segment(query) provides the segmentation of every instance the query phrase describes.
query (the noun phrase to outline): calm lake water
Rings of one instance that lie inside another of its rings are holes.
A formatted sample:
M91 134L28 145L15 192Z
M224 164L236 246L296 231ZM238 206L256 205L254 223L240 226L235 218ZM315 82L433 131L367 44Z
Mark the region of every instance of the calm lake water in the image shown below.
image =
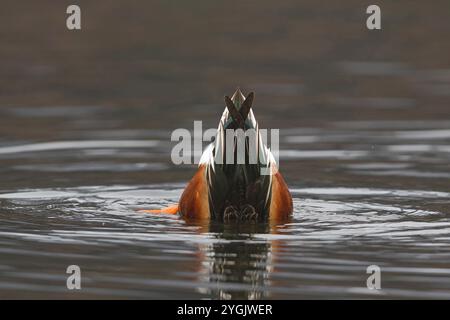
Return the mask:
M450 80L448 2L438 2L434 9L418 4L385 4L383 31L373 35L365 29L365 8L353 0L343 6L332 3L322 7L288 1L276 8L266 1L231 9L229 24L221 13L228 7L226 1L189 7L177 2L133 2L125 7L115 0L108 11L95 4L83 4L86 27L77 35L64 29L64 6L47 6L38 18L33 3L27 10L14 4L5 4L0 33L6 41L1 53L0 142L0 298L256 299L413 298L450 298ZM203 120L203 128L216 127L223 108L223 94L231 94L237 86L255 92L254 112L262 128L280 128L280 167L294 198L293 220L281 225L228 225L188 223L178 217L141 214L135 210L175 204L187 182L195 171L195 165L173 165L170 159L172 129L181 128L193 129L193 120ZM72 292L66 288L67 266L78 265L82 273L82 290ZM381 290L367 290L367 266L378 265L381 269Z
M240 298L248 299L269 298L450 298L450 256L449 179L450 135L449 122L437 120L417 123L374 121L369 124L332 122L326 127L287 129L282 131L281 170L289 181L294 200L294 217L289 223L278 225L233 226L189 224L176 217L139 214L134 211L140 208L156 208L177 202L186 181L184 172L193 173L191 166L176 167L170 163L170 142L163 138L171 133L135 130L78 132L91 137L76 140L72 131L72 139L35 143L11 143L0 148L2 174L0 244L0 293L3 298ZM79 265L82 270L82 291L70 293L65 286L67 265ZM376 292L366 289L366 268L374 263L382 269L382 290ZM22 110L14 117L34 117L35 108ZM168 182L152 183L159 174L167 177ZM51 117L51 110L43 109L44 118ZM45 185L47 180L49 187L34 187L35 182Z

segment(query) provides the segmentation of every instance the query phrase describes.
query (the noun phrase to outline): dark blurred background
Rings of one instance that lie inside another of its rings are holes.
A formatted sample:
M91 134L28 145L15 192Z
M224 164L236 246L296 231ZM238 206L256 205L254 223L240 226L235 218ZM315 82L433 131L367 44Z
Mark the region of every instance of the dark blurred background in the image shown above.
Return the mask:
M0 106L98 106L136 109L147 108L153 116L142 119L148 127L168 127L191 126L193 119L211 120L207 123L215 126L224 94L230 94L237 86L256 91L256 113L266 127L285 127L327 120L416 119L450 118L449 106L450 88L450 42L449 1L434 1L427 5L422 1L378 1L382 14L382 30L369 31L366 27L366 9L371 1L281 1L117 1L11 1L2 1L0 13ZM82 14L82 31L69 31L66 27L66 7L71 4L79 4ZM0 123L0 137L26 136L29 123ZM20 125L23 129L17 132L9 126ZM32 138L38 132L29 132ZM144 123L134 123L141 128ZM57 127L57 122L48 126Z

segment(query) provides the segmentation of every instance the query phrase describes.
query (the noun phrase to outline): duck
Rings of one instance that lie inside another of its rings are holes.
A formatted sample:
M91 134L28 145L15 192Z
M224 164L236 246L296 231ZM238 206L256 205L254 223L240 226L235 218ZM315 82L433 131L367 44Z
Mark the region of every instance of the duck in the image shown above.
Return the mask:
M201 156L196 173L188 183L181 195L178 204L161 209L153 210L140 210L139 212L158 214L177 214L187 220L206 220L222 222L280 222L288 220L292 216L293 208L292 197L285 181L279 170L273 154L262 139L261 133L252 108L255 93L251 92L246 96L238 88L231 97L224 96L225 108L220 119L216 135L212 142L206 147Z

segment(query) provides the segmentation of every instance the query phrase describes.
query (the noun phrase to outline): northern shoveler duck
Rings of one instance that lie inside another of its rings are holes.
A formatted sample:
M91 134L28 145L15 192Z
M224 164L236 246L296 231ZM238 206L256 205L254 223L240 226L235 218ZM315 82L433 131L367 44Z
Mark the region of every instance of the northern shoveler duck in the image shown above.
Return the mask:
M254 93L249 93L246 98L238 88L231 98L225 96L226 107L220 120L215 140L205 149L200 159L198 170L190 181L182 194L178 204L161 210L141 210L141 212L156 213L178 214L187 219L207 219L221 221L283 221L290 217L293 211L292 198L285 182L277 167L274 157L263 141L252 108ZM245 151L237 146L237 137L228 140L226 134L227 129L242 129L244 133L251 129L256 133L245 138ZM256 148L256 160L250 156L250 148ZM261 169L266 169L270 174L263 174ZM232 152L232 156L226 156L227 152ZM235 161L240 157L246 161ZM248 161L251 157L254 161ZM252 137L255 141L251 142Z

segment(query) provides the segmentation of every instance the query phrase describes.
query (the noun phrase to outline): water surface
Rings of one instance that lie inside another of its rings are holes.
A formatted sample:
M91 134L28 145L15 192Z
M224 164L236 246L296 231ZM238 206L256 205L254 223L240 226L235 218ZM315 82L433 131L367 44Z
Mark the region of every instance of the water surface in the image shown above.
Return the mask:
M449 2L381 1L383 30L372 32L365 29L366 9L359 1L335 2L264 1L234 3L223 1L187 3L176 1L123 2L111 0L107 9L98 2L82 3L83 27L81 32L68 32L64 23L65 4L47 0L25 5L6 1L0 13L0 68L0 298L256 299L345 298L450 298L450 119ZM237 86L255 92L254 112L262 128L280 128L280 167L295 200L292 221L277 225L224 225L186 222L174 216L137 214L136 209L157 208L176 203L183 189L196 170L194 165L175 166L170 159L172 129L181 128L193 129L193 121L202 120L204 129L217 126L223 107L223 95L232 93ZM82 272L82 290L72 292L66 288L67 266L78 265ZM367 266L378 265L381 269L381 290L367 290Z
M281 170L288 179L294 200L294 214L291 221L277 225L227 225L187 222L175 216L137 214L136 209L156 208L176 203L186 182L184 176L195 171L192 166L177 167L169 161L171 143L150 132L133 132L134 140L72 140L17 144L0 147L3 176L0 214L1 296L5 298L218 298L222 299L299 298L450 298L450 232L448 179L449 137L444 123L423 123L423 129L387 126L387 122L380 122L378 127L360 130L334 123L332 128L290 129L282 131L280 156ZM82 291L69 292L65 287L67 265L79 265L82 270ZM382 269L382 291L366 289L366 267L377 264ZM420 141L411 138L407 132L413 136L420 131ZM33 181L51 187L32 187ZM150 184L141 181L155 179L161 182Z

